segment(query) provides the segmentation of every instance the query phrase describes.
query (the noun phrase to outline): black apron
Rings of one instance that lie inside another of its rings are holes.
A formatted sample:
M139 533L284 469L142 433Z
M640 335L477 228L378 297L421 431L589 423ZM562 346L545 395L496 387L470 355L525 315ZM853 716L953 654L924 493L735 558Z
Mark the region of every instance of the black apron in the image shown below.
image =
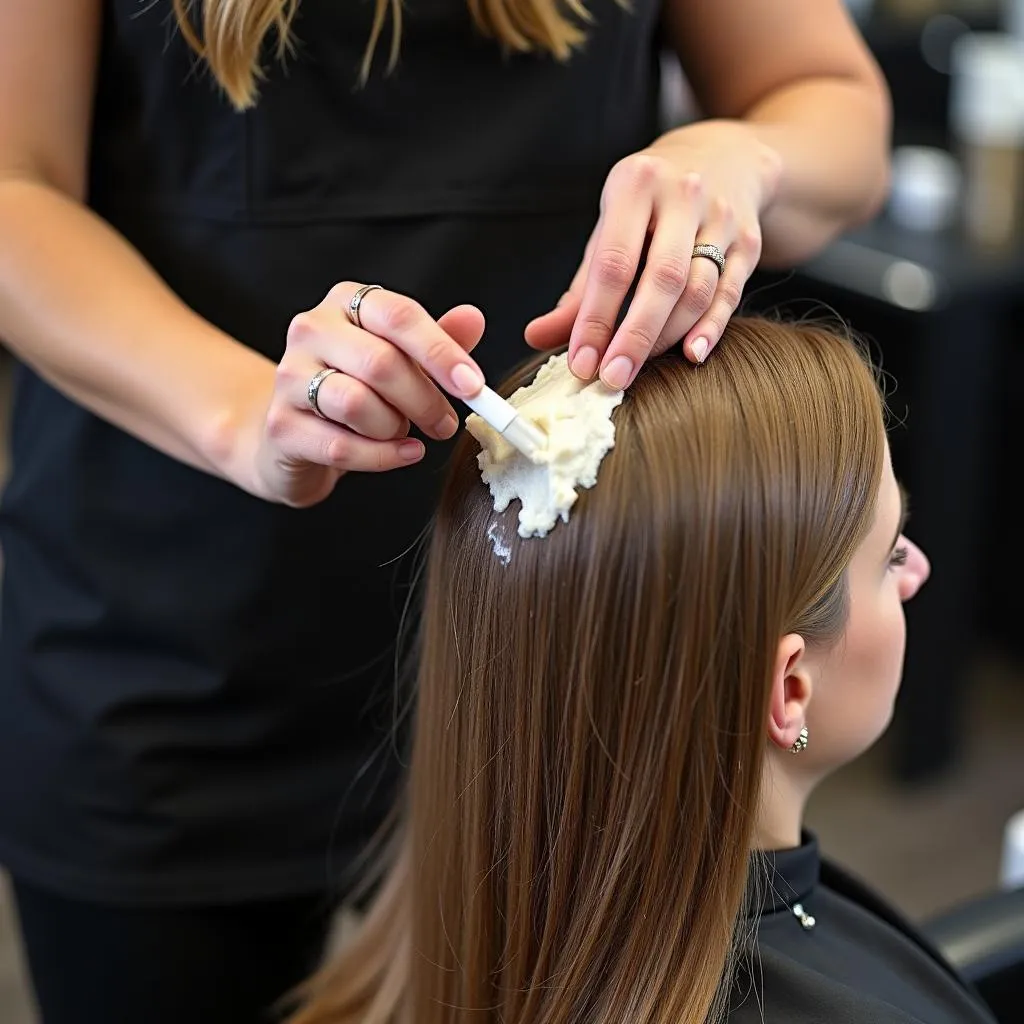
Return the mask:
M325 503L303 511L268 504L164 456L75 405L25 368L17 376L12 442L13 468L0 515L5 568L0 639L0 861L23 879L75 897L122 902L233 901L320 889L341 877L390 806L399 769L393 733L394 641L407 592L408 552L428 523L448 446L433 444L425 465L385 475L348 476ZM463 301L480 305L489 325L477 357L493 381L526 355L522 327L554 304L570 279L596 217L600 187L613 161L646 145L657 132L657 11L652 0L638 0L630 14L610 0L590 0L594 22L587 45L565 65L545 56L508 55L475 33L462 0L412 0L406 9L400 63L386 75L387 30L368 84L359 88L358 72L373 6L352 0L303 0L295 26L298 48L284 69L267 55L268 78L256 109L235 114L174 30L169 1L107 0L91 154L90 205L131 241L188 305L236 338L277 361L291 316L318 303L338 280L374 281L415 297L435 316Z

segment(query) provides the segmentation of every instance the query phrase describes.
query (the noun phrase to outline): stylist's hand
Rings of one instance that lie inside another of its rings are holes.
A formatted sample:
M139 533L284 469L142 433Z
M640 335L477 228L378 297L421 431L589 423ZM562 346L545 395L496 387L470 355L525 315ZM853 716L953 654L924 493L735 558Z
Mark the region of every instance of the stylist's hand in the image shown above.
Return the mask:
M485 378L469 354L481 337L485 321L480 311L470 306L457 307L435 321L415 300L380 288L366 292L359 308L360 328L351 323L346 310L360 285L351 282L336 285L317 307L296 317L289 328L285 353L279 365L256 456L259 490L269 499L297 506L311 505L325 498L345 472L381 472L415 464L424 456L423 442L407 437L411 422L430 438L447 439L457 431L458 420L452 406L435 382L456 397L471 397L481 389ZM308 390L317 373L329 367L339 371L323 377L316 398L322 418L310 406Z
M706 121L668 132L649 148L620 161L609 173L602 195L599 218L570 287L555 309L533 321L525 330L528 343L543 350L569 343L569 363L576 376L589 380L598 372L608 386L627 387L644 361L681 341L686 356L701 363L721 336L760 257L761 245L760 215L774 195L780 171L779 155L759 141L747 125L728 121ZM725 255L725 272L721 275L712 259L691 256L695 244L715 244ZM634 297L618 330L614 327L628 291L641 270Z

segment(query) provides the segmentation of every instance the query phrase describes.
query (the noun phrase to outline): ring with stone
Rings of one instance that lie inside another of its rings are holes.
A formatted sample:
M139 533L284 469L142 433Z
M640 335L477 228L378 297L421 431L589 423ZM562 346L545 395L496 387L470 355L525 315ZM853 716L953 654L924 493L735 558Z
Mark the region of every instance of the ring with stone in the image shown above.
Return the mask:
M715 263L721 277L724 272L725 268L725 255L719 247L713 244L707 243L700 243L695 245L692 251L693 257L702 257L710 260Z

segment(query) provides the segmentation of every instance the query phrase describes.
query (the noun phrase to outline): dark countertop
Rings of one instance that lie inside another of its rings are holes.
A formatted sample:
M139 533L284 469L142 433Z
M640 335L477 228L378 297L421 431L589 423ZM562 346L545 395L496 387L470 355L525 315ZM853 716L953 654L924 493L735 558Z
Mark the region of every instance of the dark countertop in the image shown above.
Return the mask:
M928 233L909 231L883 217L845 235L798 269L798 273L818 282L847 289L861 296L873 298L907 310L926 312L966 298L976 301L986 299L1010 300L1024 293L1024 242L1007 251L990 251L973 247L957 232Z

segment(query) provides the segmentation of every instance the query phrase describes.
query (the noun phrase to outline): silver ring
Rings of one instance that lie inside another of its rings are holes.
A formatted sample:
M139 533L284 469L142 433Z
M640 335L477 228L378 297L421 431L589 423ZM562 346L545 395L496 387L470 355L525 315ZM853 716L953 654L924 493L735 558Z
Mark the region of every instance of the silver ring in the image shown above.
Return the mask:
M312 411L321 419L328 419L321 411L318 404L318 393L321 385L326 378L332 374L341 372L334 367L325 367L316 373L309 382L307 389L307 401Z
M347 307L347 315L350 322L358 328L362 329L360 313L360 307L364 298L370 291L382 289L382 286L378 284L368 284L360 287L354 294Z
M714 262L718 269L720 277L724 273L725 267L725 255L719 247L713 244L705 243L701 243L694 246L692 253L693 257L703 257Z

